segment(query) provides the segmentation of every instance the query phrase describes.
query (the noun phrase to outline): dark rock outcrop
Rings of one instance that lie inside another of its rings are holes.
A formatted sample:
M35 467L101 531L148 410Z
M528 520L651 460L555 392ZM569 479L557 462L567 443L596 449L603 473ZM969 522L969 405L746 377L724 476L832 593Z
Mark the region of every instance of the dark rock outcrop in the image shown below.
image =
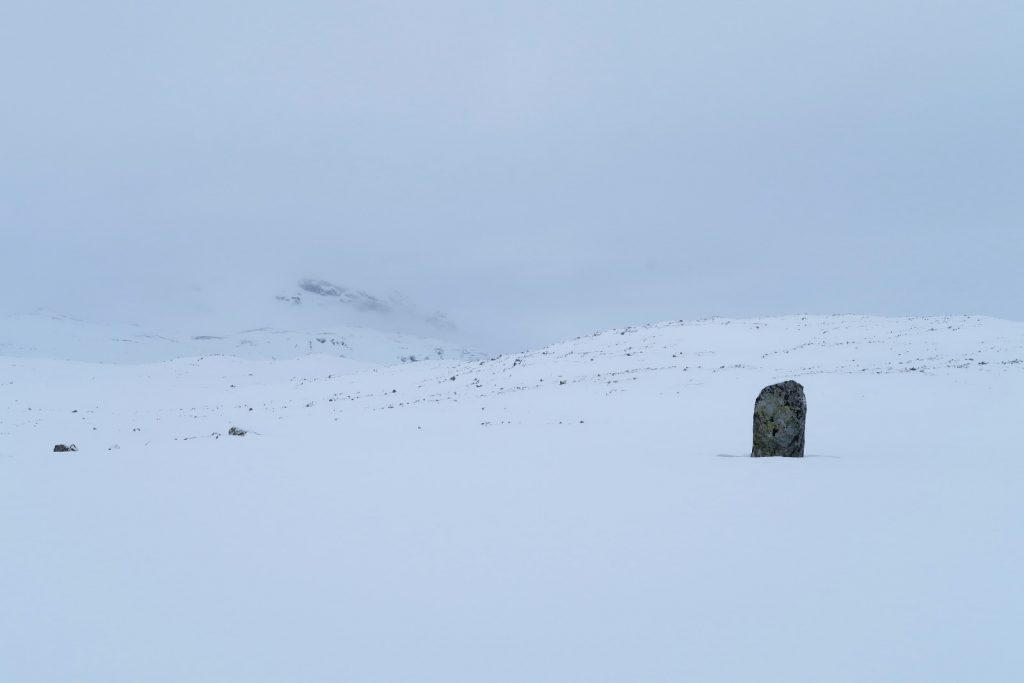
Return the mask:
M775 456L796 457L804 457L807 404L803 386L792 380L765 387L756 399L753 420L753 457Z

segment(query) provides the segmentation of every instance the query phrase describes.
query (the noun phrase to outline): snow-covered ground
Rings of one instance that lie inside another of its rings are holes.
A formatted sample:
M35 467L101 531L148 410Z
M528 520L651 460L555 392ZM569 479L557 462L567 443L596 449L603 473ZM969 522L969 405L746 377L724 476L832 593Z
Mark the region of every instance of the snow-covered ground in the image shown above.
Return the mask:
M0 348L0 458L0 682L366 681L1015 681L1024 677L1024 568L1021 419L1024 396L1024 324L979 318L799 317L681 322L610 331L515 356L411 363L319 353L186 357L135 365L56 360ZM803 382L809 400L808 457L749 459L753 400L762 386L784 378ZM75 443L78 452L52 453L55 443ZM233 425L250 431L243 438L226 434Z

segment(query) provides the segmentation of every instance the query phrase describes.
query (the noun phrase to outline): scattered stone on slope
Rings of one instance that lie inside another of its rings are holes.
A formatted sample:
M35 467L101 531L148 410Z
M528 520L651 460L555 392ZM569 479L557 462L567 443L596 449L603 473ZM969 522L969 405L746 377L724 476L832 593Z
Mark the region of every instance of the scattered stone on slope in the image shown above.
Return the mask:
M794 457L804 457L807 404L803 386L792 380L764 387L756 399L753 420L753 457L775 456Z
M228 434L234 436L245 436L247 433L247 431L233 426L228 429Z
M53 452L73 452L78 450L76 445L72 444L68 445L62 444L56 444L53 449Z

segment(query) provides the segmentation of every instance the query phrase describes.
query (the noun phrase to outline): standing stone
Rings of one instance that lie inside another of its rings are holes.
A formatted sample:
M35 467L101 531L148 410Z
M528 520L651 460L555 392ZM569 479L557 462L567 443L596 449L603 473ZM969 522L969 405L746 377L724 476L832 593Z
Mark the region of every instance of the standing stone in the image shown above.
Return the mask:
M756 398L753 421L753 457L772 456L804 457L806 416L807 408L806 399L802 385L792 380L765 387Z

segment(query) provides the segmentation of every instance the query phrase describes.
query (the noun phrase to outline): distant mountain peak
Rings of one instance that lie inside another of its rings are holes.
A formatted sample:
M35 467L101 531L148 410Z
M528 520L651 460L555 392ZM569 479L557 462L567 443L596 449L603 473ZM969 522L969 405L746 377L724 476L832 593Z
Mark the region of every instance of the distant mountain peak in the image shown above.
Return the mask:
M333 297L339 297L343 292L347 291L346 288L335 285L324 280L310 279L301 279L298 284L301 289L308 292L322 296Z
M409 296L399 292L393 292L385 296L376 295L364 290L345 286L323 279L310 277L299 280L297 284L298 290L292 293L280 294L275 297L278 301L294 306L301 306L305 302L318 302L324 304L338 303L357 313L370 313L389 318L396 323L403 321L414 323L415 328L424 326L436 332L454 333L458 328L443 312L437 312L427 315L420 312Z
M355 290L320 279L304 279L299 281L298 285L301 290L311 294L327 298L333 298L360 310L390 313L396 310L394 306L378 297L362 290Z

